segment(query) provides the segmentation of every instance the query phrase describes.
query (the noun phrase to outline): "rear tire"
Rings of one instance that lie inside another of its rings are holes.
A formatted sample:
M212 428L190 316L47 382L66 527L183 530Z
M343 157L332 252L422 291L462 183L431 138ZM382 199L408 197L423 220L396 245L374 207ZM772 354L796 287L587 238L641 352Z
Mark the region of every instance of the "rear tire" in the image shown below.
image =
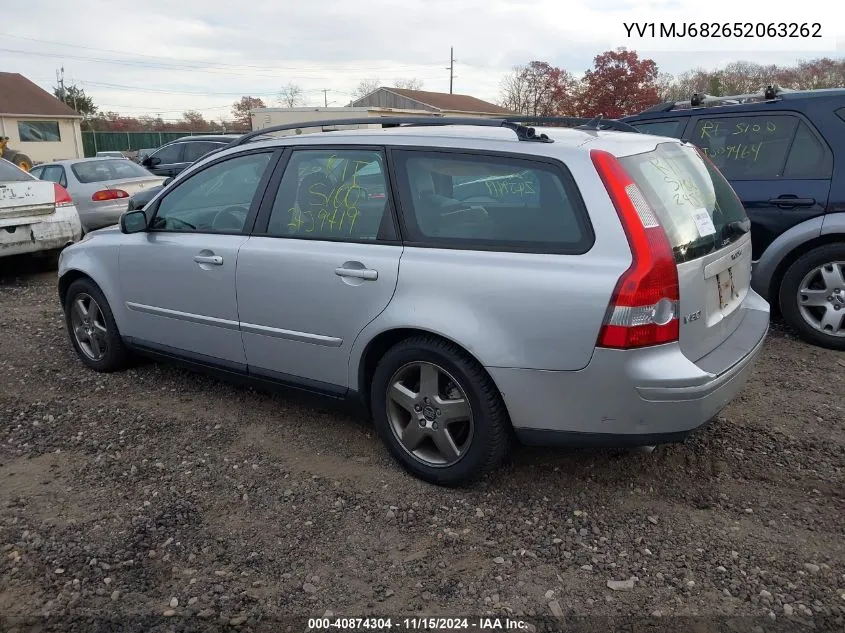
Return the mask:
M778 300L783 318L805 341L830 349L845 350L845 243L834 243L818 247L801 256L787 269L780 286Z
M32 160L26 155L19 152L12 158L11 162L23 170L28 172L32 169L33 165Z
M68 289L64 307L67 330L72 344L80 360L90 368L98 372L107 373L123 369L129 364L130 354L122 340L108 302L97 285L90 279L82 278L73 282Z
M412 474L427 482L447 486L463 486L475 481L491 471L502 462L509 450L511 438L511 424L503 401L494 383L478 362L454 344L433 336L423 335L404 340L389 350L380 361L373 376L370 402L377 431L395 459Z

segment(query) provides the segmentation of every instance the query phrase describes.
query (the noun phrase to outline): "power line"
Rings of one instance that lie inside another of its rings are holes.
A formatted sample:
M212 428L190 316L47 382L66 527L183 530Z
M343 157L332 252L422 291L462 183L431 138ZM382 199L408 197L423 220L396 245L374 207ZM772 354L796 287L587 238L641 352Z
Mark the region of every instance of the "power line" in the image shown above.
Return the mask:
M245 65L241 66L226 64L195 65L188 62L170 63L96 57L54 52L30 51L21 49L5 48L0 48L2 52L21 55L52 58L58 57L79 61L128 66L139 68L177 70L200 72L221 75L241 75L248 71L253 76L257 76L279 78L282 74L287 78L312 78L312 75L288 75L288 71L322 73L326 71L337 71L338 67L321 66L305 67L265 67ZM386 66L372 67L360 66L356 67L356 71L403 71L430 72L434 69L420 70L426 65L410 65L398 64L394 66ZM256 74L255 70L264 71ZM56 44L62 46L71 46L62 44ZM227 72L226 68L233 69ZM95 49L106 51L108 49Z

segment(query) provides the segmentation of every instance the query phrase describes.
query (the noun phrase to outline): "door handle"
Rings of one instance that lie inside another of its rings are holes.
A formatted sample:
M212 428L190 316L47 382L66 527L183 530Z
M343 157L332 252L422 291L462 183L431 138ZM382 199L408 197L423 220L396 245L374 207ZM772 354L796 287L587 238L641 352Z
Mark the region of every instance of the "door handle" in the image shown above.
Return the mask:
M812 198L803 198L783 196L769 200L769 203L776 206L810 206L814 205L816 201Z
M222 256L212 255L197 255L193 258L196 263L204 264L219 265L223 265L223 260Z
M335 269L335 274L341 277L346 277L357 278L367 280L378 280L378 273L376 270L368 269L357 269L340 267Z

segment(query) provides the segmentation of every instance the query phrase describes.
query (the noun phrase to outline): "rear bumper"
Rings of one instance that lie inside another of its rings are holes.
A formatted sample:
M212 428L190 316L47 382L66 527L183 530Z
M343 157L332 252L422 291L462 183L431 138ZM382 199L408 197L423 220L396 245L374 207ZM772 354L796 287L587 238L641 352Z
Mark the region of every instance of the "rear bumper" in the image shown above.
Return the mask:
M60 207L51 215L34 218L21 218L22 223L11 227L0 227L0 257L34 253L61 249L70 243L80 240L82 230L79 217L75 208L71 207Z
M644 445L678 441L710 420L730 402L744 387L765 340L769 324L769 306L758 294L751 292L741 309L745 311L741 324L720 346L695 363L685 357L676 343L635 351L596 349L590 364L584 370L567 372L487 368L502 394L517 435L525 443L535 445L612 446Z

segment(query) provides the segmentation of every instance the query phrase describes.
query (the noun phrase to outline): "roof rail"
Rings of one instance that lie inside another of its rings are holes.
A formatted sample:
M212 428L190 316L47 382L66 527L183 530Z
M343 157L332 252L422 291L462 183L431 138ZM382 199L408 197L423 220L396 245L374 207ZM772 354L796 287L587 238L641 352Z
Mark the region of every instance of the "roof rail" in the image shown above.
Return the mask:
M601 130L611 130L640 133L640 130L633 126L620 120L612 119L605 119L600 116L594 118L550 116L546 117L540 116L509 116L504 118L505 121L537 124L542 123L557 124L564 127L569 127L578 129Z
M462 125L485 127L501 127L513 130L520 141L553 142L547 135L543 134L538 135L534 129L504 118L456 117L426 116L381 116L379 117L365 117L301 122L272 126L247 133L231 142L228 147L238 146L257 138L276 132L326 126L369 125L380 124L384 127L415 126L439 126Z
M689 100L675 102L672 107L665 110L651 110L652 112L657 111L667 111L677 108L688 108L705 107L719 105L736 105L754 102L778 100L782 95L797 92L794 90L778 87L774 85L769 85L762 92L736 95L715 96L704 93L693 93Z

